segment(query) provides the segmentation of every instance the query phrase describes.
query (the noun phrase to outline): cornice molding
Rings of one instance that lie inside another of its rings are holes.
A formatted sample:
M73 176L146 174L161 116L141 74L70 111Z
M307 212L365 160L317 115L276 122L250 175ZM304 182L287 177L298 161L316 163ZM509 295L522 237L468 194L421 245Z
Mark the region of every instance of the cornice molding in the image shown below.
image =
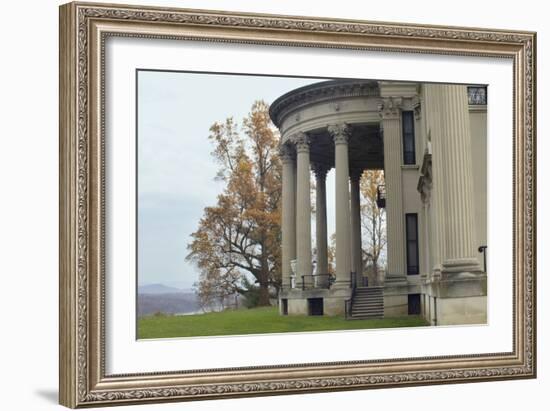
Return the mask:
M291 114L309 105L330 102L334 103L334 111L339 111L339 106L335 100L353 97L375 97L379 96L378 82L371 80L332 80L313 84L290 91L277 99L271 104L270 111L270 115L273 122L277 127L280 127L285 118Z

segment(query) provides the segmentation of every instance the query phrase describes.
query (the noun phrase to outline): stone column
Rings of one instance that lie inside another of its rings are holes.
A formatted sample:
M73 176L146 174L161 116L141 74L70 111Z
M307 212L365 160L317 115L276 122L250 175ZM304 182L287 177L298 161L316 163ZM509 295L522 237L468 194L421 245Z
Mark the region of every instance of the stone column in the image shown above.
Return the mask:
M291 268L290 261L295 258L296 243L295 214L295 164L294 152L288 144L285 144L280 147L280 155L282 163L282 283L283 289L290 289Z
M444 141L440 138L441 134L440 104L439 99L440 92L436 85L428 84L423 86L424 106L423 113L426 123L427 141L427 145L432 155L432 164L430 176L430 224L431 258L431 279L439 279L441 275L442 261L442 257L445 253L445 226L443 190L445 184L444 180L446 165L443 157L445 149L443 145Z
M384 174L386 191L387 239L387 257L388 265L385 282L406 281L405 237L403 203L402 172L403 155L399 104L401 104L401 99L389 98L384 98L379 107L382 120L384 151Z
M453 273L464 272L481 272L477 255L475 223L473 173L471 150L471 140L467 90L466 85L439 85L431 85L439 90L441 137L444 142L445 182L444 187L446 232L445 245L445 254L443 262L443 272Z
M311 285L312 279L311 226L311 211L310 188L310 163L309 140L305 133L299 133L293 138L296 144L297 160L297 178L296 223L297 274L296 275L297 287L300 287L302 283L302 276L305 276L304 281L307 286Z
M350 284L351 260L351 251L350 242L351 238L350 229L350 203L349 180L349 164L348 143L351 132L347 124L328 125L328 132L332 136L335 146L335 166L336 170L335 181L336 224L336 248L335 252L336 266L336 278L335 287L342 288L348 288Z
M362 244L361 243L361 221L360 198L360 181L363 170L359 169L353 169L350 173L351 208L350 206L351 220L351 271L355 273L356 276L357 286L363 286Z
M327 232L326 194L326 178L328 170L328 167L321 164L316 164L314 168L316 179L316 237L317 259L316 274L322 274L323 276L317 278L317 285L323 287L328 284L328 277L324 275L328 274L328 255Z

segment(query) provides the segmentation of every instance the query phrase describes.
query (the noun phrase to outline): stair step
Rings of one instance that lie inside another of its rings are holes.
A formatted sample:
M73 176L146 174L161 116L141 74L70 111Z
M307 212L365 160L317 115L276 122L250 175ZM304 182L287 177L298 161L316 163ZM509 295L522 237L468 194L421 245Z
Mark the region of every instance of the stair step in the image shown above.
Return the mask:
M370 308L366 309L364 308L360 308L353 310L352 308L352 313L357 312L382 312L384 311L382 307L377 307L379 308Z
M352 314L350 318L383 318L385 314L381 313L358 313L356 314Z
M383 300L355 300L354 302L353 300L353 305L358 304L383 304Z
M371 315L382 315L384 314L383 310L380 310L376 311L362 311L352 312L352 316Z
M383 311L383 307L377 307L375 308L360 308L352 309L352 312L374 312Z
M356 300L352 302L354 303L352 304L383 304L383 300Z
M383 304L383 301L372 300L364 301L358 301L356 299L353 303L353 305L362 304Z
M359 295L355 295L353 299L356 300L379 300L383 301L383 297L381 296L373 296L369 295L363 296Z
M377 309L375 310L352 310L352 314L357 313L381 313L385 310L381 309Z
M378 301L374 300L370 301L357 301L357 300L353 302L352 306L359 305L383 305L383 301Z
M384 314L384 308L383 287L359 287L355 289L352 302L350 316L349 318L353 320L370 319L374 319L383 318Z

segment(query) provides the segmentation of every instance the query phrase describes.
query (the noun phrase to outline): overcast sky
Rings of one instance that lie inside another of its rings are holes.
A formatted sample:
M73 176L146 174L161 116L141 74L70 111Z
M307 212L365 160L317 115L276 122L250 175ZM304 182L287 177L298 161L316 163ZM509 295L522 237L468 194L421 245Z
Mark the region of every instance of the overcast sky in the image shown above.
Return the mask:
M249 112L254 101L260 99L270 103L283 94L298 87L321 81L317 79L206 74L139 71L138 76L138 281L140 285L158 283L189 289L198 279L198 271L194 265L185 261L190 235L197 229L204 207L215 205L217 196L223 189L223 183L214 180L218 168L210 154L213 148L208 139L210 125L217 121L222 121L231 116L239 123ZM333 172L327 177L327 207L329 236L333 231Z

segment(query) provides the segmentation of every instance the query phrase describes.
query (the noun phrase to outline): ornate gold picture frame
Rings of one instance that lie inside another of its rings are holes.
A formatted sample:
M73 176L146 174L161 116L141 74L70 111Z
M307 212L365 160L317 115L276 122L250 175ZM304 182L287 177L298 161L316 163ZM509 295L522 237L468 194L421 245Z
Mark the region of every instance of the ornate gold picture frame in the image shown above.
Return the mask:
M60 7L60 403L70 408L136 403L284 394L527 378L536 377L536 120L536 33L530 32L324 19L301 17L84 3L70 3ZM107 88L105 78L106 40L113 37L208 42L265 46L306 47L433 55L470 56L507 59L513 63L513 180L513 274L512 351L477 354L310 363L283 365L248 366L214 369L179 370L130 374L107 374L105 364L106 353L105 276L106 265L105 194L105 103Z

